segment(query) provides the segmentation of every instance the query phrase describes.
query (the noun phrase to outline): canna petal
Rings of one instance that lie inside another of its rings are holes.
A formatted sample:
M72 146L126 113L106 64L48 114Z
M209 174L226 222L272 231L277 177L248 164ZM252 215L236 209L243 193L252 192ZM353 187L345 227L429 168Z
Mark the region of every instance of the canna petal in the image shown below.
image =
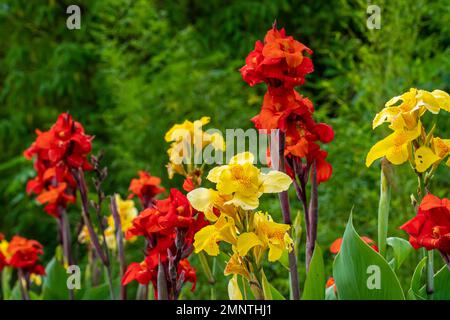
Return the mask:
M398 107L385 107L381 112L377 113L377 114L374 119L372 124L372 128L374 129L385 122L392 122L394 118L398 117L402 110Z
M186 194L188 199L193 208L199 211L204 213L207 219L211 221L217 221L217 216L213 213L214 204L218 201L219 197L218 192L212 189L198 188Z
M228 291L229 299L232 300L243 300L243 297L239 287L238 281L238 277L235 275L229 280L228 287Z
M203 228L196 233L194 237L194 243L195 253L200 253L198 252L204 251L212 256L217 256L219 253L219 247L217 243L218 239L217 238L218 235L216 227L214 225L210 225Z
M254 161L254 157L252 153L248 152L242 152L232 157L229 162L230 165L236 164L240 164L242 165L248 163L252 164Z
M447 93L441 90L435 90L431 93L437 101L439 105L440 108L448 112L450 112L450 95Z
M423 146L416 150L415 155L415 160L416 170L419 172L423 172L427 170L431 165L440 159L431 149L425 146Z
M238 237L237 242L237 251L239 255L243 257L247 255L248 251L254 247L259 245L263 245L263 244L259 238L255 233L251 232L245 232L247 233L243 233Z
M376 160L385 156L387 152L388 148L392 147L392 138L393 137L389 136L384 139L379 141L370 149L368 154L367 154L365 163L367 167L371 167L369 166Z
M288 190L288 189L292 182L292 179L286 174L282 172L273 170L266 174L262 174L262 179L263 183L261 192L266 193L277 193Z

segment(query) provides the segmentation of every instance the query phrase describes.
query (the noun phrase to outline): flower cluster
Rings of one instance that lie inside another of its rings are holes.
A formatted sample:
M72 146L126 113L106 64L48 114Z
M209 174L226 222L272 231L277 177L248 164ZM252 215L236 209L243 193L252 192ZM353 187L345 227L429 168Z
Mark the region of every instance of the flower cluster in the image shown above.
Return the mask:
M435 249L439 251L450 258L450 200L445 198L441 199L431 194L427 194L419 205L417 215L409 221L404 224L401 229L407 232L410 236L409 240L412 246L416 249L423 247L429 250Z
M16 269L20 269L30 275L45 275L45 268L40 263L39 256L43 254L43 247L37 240L30 240L17 235L12 238L10 242L6 241L0 233L0 272L3 267L8 266Z
M165 192L164 188L160 186L162 180L158 177L152 176L148 173L144 171L138 171L139 177L132 179L129 187L129 191L131 192L129 197L130 199L136 196L140 199L143 208L147 208L153 204L157 195Z
M216 132L210 133L204 131L202 127L210 122L210 117L202 117L201 119L193 121L186 120L181 124L176 124L171 127L165 135L165 141L171 143L167 152L169 157L169 162L167 165L168 175L171 180L175 174L183 175L186 179L184 186L185 190L189 191L201 184L202 168L195 165L201 163L203 150L209 146L211 151L222 152L225 150L225 144L222 135Z
M131 263L123 277L121 284L125 285L134 280L146 285L151 282L153 285L156 297L158 294L157 290L158 274L159 268L163 268L168 292L170 299L176 299L184 282L192 282L192 290L195 290L196 278L195 270L191 267L187 259L192 252L195 233L207 225L203 215L192 208L186 196L176 189L171 189L169 197L163 200L156 200L155 204L139 213L126 233L127 239L137 236L143 236L146 240L147 245L144 262L136 263Z
M282 172L274 171L263 173L253 165L254 158L251 153L245 152L231 158L229 164L214 168L209 172L207 179L216 184L216 189L197 188L188 194L189 201L196 210L203 212L207 218L212 224L203 228L195 234L194 248L196 253L203 251L212 256L217 256L220 251L219 243L223 242L231 245L228 262L224 272L225 275L234 275L230 282L234 292L239 289L232 284L237 283L235 278L238 274L248 280L255 294L261 297L261 280L256 277L261 273L263 259L268 250L268 260L272 262L280 259L283 253L291 251L293 242L288 233L291 226L274 222L269 214L253 210L258 208L260 196L264 193L277 193L288 189L292 181L290 177Z
M71 115L67 113L62 113L58 118L55 124L47 131L43 132L36 130L37 138L28 149L24 152L24 156L30 160L35 157L34 167L37 173L36 177L27 182L27 192L37 194L37 201L46 205L44 209L48 214L58 218L60 215L60 210L66 208L68 203L74 203L77 184L72 174L71 170L80 168L84 170L91 170L93 166L87 161L87 156L91 150L91 145L92 137L85 134L83 127L80 123L73 120Z
M327 152L321 149L318 143L330 143L334 137L334 132L329 125L322 123L316 123L313 118L314 108L312 102L298 93L293 87L304 84L305 75L313 71L313 65L311 59L305 56L304 53L312 54L311 50L291 36L287 36L284 29L278 30L275 25L265 36L264 43L257 41L254 49L246 59L246 65L240 69L243 79L252 86L258 83L265 82L268 87L260 113L251 120L256 128L265 130L280 129L285 135L285 147L284 152L289 164L288 172L292 177L294 173L294 165L298 166L300 159L305 159L306 163L301 167L305 171L309 171L312 163L316 162L317 174L318 183L328 180L332 173L332 167L326 160Z
M386 122L390 123L389 128L394 131L388 136L374 145L370 150L366 158L366 165L369 166L378 158L385 157L392 163L398 165L409 161L413 167L418 173L422 173L432 167L432 172L450 153L450 139L442 139L433 135L434 127L429 131L426 131L421 122L421 117L428 112L432 114L438 114L441 109L450 112L450 97L446 92L439 90L435 90L430 92L413 88L407 92L388 101L382 111L376 115L373 121L373 129ZM448 160L446 165L450 166L450 160Z

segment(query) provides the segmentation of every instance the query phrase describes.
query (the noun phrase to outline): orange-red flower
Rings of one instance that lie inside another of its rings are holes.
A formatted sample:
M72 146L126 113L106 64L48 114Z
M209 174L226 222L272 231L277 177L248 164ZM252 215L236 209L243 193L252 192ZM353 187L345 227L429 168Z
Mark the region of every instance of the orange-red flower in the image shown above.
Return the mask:
M400 227L400 228L408 233L410 237L409 240L412 246L416 249L423 247L429 250L437 249L444 254L449 255L450 253L450 200L446 198L441 199L431 194L427 194L423 199L419 206L417 215Z
M163 200L156 200L152 206L142 211L133 221L132 226L126 231L126 238L130 238L136 236L144 236L146 239L147 247L145 252L146 256L143 262L130 264L121 282L125 285L134 280L144 284L153 283L156 295L156 289L157 273L160 263L165 268L168 286L172 298L176 297L179 292L180 285L185 282L192 282L194 290L196 281L195 269L193 269L185 259L192 253L194 237L195 233L208 224L204 217L203 213L198 212L192 208L186 196L176 189L171 189L169 197ZM169 278L169 268L177 274L175 284L173 278Z
M18 236L14 236L10 242L7 249L7 253L8 257L6 263L10 266L14 268L18 268L23 269L31 273L40 275L45 274L45 270L43 266L39 262L39 256L43 254L43 246L39 242L35 240L31 240Z
M92 147L91 145L92 137L85 134L83 126L78 122L73 120L72 116L67 113L62 113L58 118L56 122L49 131L43 132L36 130L37 136L36 141L24 152L25 158L30 159L36 155L39 161L49 162L50 167L62 164L70 168L81 168L84 170L90 170L92 167L87 160L87 156L90 152Z
M341 238L339 238L335 240L330 247L330 252L334 254L336 254L340 252L341 247L343 239ZM374 240L370 239L370 238L365 236L361 236L361 239L366 243L374 250L377 252L379 251L379 250Z
M68 203L75 203L75 193L77 186L75 179L72 175L71 170L80 168L84 170L91 170L92 166L88 161L87 157L91 150L91 145L92 137L85 134L84 129L80 123L73 120L72 116L67 113L62 113L58 118L56 122L49 130L44 132L36 129L37 138L28 149L24 151L24 156L30 160L34 158L34 167L37 174L36 177L28 181L26 189L28 193L33 193L38 195L37 201L46 205L44 210L51 215L57 218L60 216L60 210L66 208Z
M129 198L133 198L134 196L138 196L144 208L146 208L153 204L155 197L159 194L164 192L166 190L160 186L162 180L158 177L152 176L148 173L144 171L139 171L139 178L132 179L130 184L129 189L131 193Z
M306 52L310 54L314 53L310 49L295 39L291 36L287 36L284 29L278 30L275 26L265 34L264 44L260 41L256 42L254 50L246 57L246 65L240 69L243 78L248 84L252 86L259 83L264 82L273 87L278 87L283 86L289 88L304 84L306 74L310 73L314 70L312 61L303 54Z

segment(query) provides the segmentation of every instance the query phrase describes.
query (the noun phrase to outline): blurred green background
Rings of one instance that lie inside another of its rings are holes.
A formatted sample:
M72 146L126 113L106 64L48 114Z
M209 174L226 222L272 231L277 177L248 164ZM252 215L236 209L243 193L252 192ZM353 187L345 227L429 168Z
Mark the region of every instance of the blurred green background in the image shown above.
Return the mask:
M0 229L8 238L17 233L40 241L46 248L45 261L49 260L57 243L56 223L25 192L26 181L34 174L31 163L23 160L22 153L35 138L34 128L47 130L60 112L69 111L94 137L94 151L104 150L109 173L105 188L108 193L117 192L125 196L130 181L142 168L162 177L164 186L180 187L180 180L169 180L165 169L167 144L163 141L164 133L175 123L207 115L212 118L211 126L220 129L253 127L249 119L257 113L265 90L263 85L252 88L242 81L238 70L257 39L262 39L274 20L314 51L315 72L309 75L305 86L299 90L315 103L317 119L332 124L336 134L335 141L326 147L334 170L332 179L320 186L320 216L318 242L325 251L334 239L342 235L350 210L354 208L355 225L360 234L376 239L376 221L379 185L379 160L370 169L364 166L365 156L371 145L388 132L387 128L371 129L371 120L387 100L412 88L450 90L450 6L448 0L387 1L343 0L290 1L286 0L228 1L209 0L153 1L135 0L48 1L0 0ZM406 164L397 168L391 213L390 234L405 237L397 228L413 215L409 200L417 181ZM449 168L441 167L432 183L432 191L439 196L449 196ZM289 294L286 273L280 265L272 265L267 272L274 285L284 294ZM77 3L82 9L81 30L67 30L66 25L66 7ZM366 25L368 3L381 6L381 30L369 30ZM209 299L209 289L203 276L199 274L200 280L196 294L185 290L185 298ZM280 214L276 196L267 195L260 206L278 218ZM442 113L438 118L438 135L450 137L449 115ZM401 281L406 288L417 259L413 256L402 269ZM218 265L216 274L219 280L217 297L226 298L226 281ZM141 259L142 244L129 247L127 257L129 262ZM79 219L79 205L69 210L74 225ZM331 276L332 255L326 252L327 270ZM304 253L300 258L301 279L304 279ZM294 212L301 207L292 194Z

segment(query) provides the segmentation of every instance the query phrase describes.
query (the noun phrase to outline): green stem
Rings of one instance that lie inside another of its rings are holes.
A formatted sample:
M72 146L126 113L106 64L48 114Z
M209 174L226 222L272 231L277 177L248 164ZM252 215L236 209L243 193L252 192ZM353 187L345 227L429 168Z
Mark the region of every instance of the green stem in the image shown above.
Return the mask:
M387 240L388 224L389 219L390 199L391 188L387 176L387 172L389 164L388 160L383 158L381 166L380 183L380 195L378 213L378 245L380 254L384 257L386 257Z

